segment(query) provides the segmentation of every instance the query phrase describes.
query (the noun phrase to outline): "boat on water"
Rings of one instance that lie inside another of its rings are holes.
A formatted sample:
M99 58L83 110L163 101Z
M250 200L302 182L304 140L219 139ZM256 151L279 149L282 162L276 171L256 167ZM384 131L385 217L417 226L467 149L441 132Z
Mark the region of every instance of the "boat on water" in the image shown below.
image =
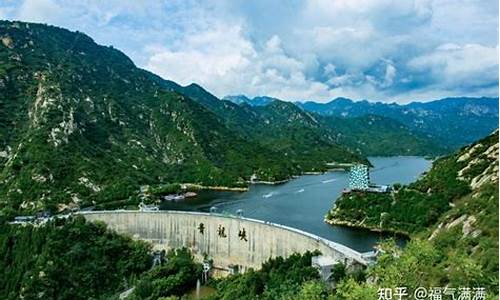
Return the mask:
M185 198L186 197L182 194L171 194L169 195L163 196L163 200L168 201L175 201L184 200Z
M268 198L272 196L273 196L273 194L275 193L271 192L267 194L265 194L261 197L265 198Z
M184 192L186 193L171 194L163 196L162 199L166 201L178 201L186 199L184 198L189 198L196 197L198 194L194 192Z

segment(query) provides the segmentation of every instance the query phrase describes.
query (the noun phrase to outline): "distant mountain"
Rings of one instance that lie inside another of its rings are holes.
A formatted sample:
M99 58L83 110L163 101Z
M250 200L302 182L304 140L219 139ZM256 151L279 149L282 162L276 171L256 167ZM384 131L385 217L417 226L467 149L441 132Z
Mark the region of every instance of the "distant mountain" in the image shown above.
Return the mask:
M232 102L236 104L241 104L245 103L252 106L264 106L278 99L270 97L265 96L261 96L255 97L251 99L243 95L237 95L235 96L226 96L221 100L227 100Z
M230 101L234 103L239 105L245 103L250 104L252 100L244 95L235 95L233 96L226 96L221 99L224 100Z
M347 118L354 118L369 115L377 115L390 118L399 121L410 129L425 135L451 149L455 149L470 143L489 134L498 127L499 98L464 98L448 98L424 103L414 102L406 105L390 104L376 102L360 101L356 102L345 98L339 98L324 104L313 102L295 103L305 110L327 116L333 116Z
M414 131L396 120L374 115L370 115L354 118L342 118L331 116L324 116L302 110L295 104L268 97L259 97L270 101L265 105L251 105L246 101L224 100L220 101L214 96L206 92L204 97L199 97L203 93L194 93L189 86L185 87L177 87L179 91L198 101L217 114L232 126L239 129L241 133L262 142L278 151L283 152L282 145L288 145L291 151L284 151L288 153L297 151L309 156L311 149L291 150L291 148L298 148L304 145L314 145L318 146L318 142L335 143L345 146L352 151L364 156L375 155L436 155L446 152L443 147L423 134ZM306 143L296 143L299 135ZM242 99L249 99L244 96L236 96Z
M71 205L87 205L136 197L139 185L175 182L190 182L208 185L241 185L255 173L259 179L272 181L285 179L304 171L324 169L326 161L365 161L362 157L333 142L325 144L322 157L301 155L296 157L291 151L288 157L266 143L251 139L230 123L225 115L231 115L236 105L230 102L206 98L206 91L194 84L185 88L136 67L128 57L111 47L99 46L84 34L46 25L18 22L0 21L0 210L8 214L18 211L59 210ZM294 147L308 141L296 138ZM314 149L314 145L302 144L300 149L309 148Z
M337 142L362 155L373 156L410 155L418 155L422 156L443 154L447 152L445 148L441 146L439 142L431 139L423 134L410 129L405 125L396 120L376 115L366 115L361 117L349 118L345 118L330 116L318 116L317 119L321 121L323 125L331 130L335 135Z
M375 116L353 119L324 116L303 110L294 104L267 97L258 97L238 104L217 98L197 84L183 86L136 67L131 60L118 50L97 45L86 35L51 26L29 23L0 21L0 210L8 213L49 209L56 211L71 205L87 205L135 198L140 185L180 182L189 182L207 185L243 185L254 173L260 180L279 181L304 172L326 170L326 162L366 162L365 155L417 154L421 155L441 153L442 149L426 136L414 132L411 127L385 117Z

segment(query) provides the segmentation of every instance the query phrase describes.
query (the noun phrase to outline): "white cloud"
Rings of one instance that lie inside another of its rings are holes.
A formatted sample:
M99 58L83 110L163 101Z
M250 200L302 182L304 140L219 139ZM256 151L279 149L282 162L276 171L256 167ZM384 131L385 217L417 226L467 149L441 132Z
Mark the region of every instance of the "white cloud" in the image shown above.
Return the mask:
M310 0L284 2L261 0L248 1L244 0L179 0L159 1L111 0L107 1L91 0L74 1L68 0L4 0L0 5L0 17L48 23L86 32L99 43L113 45L132 57L137 64L167 78L183 84L197 82L218 96L229 94L268 95L290 100L313 99L325 101L337 96L402 101L414 97L461 95L497 95L498 79L498 2L494 0Z
M388 63L386 67L385 75L384 77L384 81L382 85L384 87L388 87L392 85L394 80L396 76L397 71L395 67L392 64Z
M471 93L486 93L492 96L492 89L487 90L477 87L486 81L483 73L488 68L478 67L472 54L482 52L483 48L442 43L440 37L422 38L430 35L425 27L430 27L434 11L433 1L391 1L387 0L373 1L319 1L306 1L306 8L292 19L287 19L287 31L280 31L278 25L275 32L262 41L262 36L252 34L253 20L235 18L236 24L219 17L216 21L210 17L204 19L205 29L196 31L177 40L172 47L165 47L153 53L145 67L168 78L183 84L198 82L220 97L227 94L268 95L289 100L312 99L326 101L336 96L402 101L411 95L457 95L471 92L463 89L464 81L469 80L467 86L477 90ZM433 73L433 80L421 80L424 72ZM489 59L484 63L498 66L498 62ZM450 65L444 69L440 67L444 60ZM491 57L497 49L493 47L487 56ZM485 77L496 78L491 73Z
M426 72L433 79L435 84L439 84L443 87L448 88L469 88L477 86L481 86L485 83L493 83L498 81L498 47L487 47L476 44L467 44L462 46L449 43L441 45L432 52L412 59L408 62L409 67L419 72Z
M228 93L245 93L251 95L269 95L286 99L309 97L314 96L319 92L328 93L328 86L317 82L310 82L303 73L305 66L300 62L288 56L281 47L281 42L278 36L271 37L260 52L256 50L255 46L243 36L240 26L234 25L226 27L218 27L186 37L179 41L177 49L173 50L160 47L150 47L151 57L146 67L168 79L172 79L184 85L194 82L199 83L217 95L221 97Z
M60 16L62 9L55 1L51 0L25 0L20 7L17 16L20 20L24 20L32 22L42 22L42 23L55 21Z
M196 82L213 88L217 90L222 90L217 85L220 80L227 76L231 76L232 73L243 70L250 64L251 60L256 54L251 43L241 37L241 30L237 25L229 28L223 27L217 27L210 30L187 36L180 41L174 50L162 47L149 47L150 57L146 67L151 70L166 78L172 79L182 84L187 84L192 82Z

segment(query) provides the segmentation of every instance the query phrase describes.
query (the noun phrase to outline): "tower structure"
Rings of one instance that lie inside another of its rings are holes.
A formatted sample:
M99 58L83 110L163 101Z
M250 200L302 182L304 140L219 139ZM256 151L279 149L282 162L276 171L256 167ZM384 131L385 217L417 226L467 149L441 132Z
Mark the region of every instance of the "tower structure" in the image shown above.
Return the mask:
M361 164L355 164L357 165L353 165L350 169L349 178L349 186L351 190L367 190L369 187L369 170L367 165Z

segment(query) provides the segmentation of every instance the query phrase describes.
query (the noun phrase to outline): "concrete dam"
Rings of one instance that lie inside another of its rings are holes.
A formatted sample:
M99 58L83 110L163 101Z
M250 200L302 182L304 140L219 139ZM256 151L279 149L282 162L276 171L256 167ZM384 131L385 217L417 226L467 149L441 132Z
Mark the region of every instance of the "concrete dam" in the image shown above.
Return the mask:
M104 221L110 229L122 234L126 234L135 239L141 239L152 243L155 250L166 250L184 247L189 248L197 261L202 261L205 256L213 260L214 267L221 270L230 271L236 270L244 271L248 268L259 269L262 263L273 257L281 256L287 257L294 253L303 253L307 251L319 250L324 256L352 267L360 267L368 264L362 254L345 246L297 229L263 221L236 216L231 216L209 213L178 211L94 211L79 213L89 221Z

